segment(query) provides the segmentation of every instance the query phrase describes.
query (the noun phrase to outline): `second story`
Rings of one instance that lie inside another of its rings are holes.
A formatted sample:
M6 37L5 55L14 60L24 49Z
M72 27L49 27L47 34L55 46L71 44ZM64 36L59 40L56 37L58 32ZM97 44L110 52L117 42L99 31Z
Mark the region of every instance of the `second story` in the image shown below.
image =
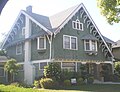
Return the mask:
M26 10L21 10L16 20L4 41L3 40L2 48L6 50L9 57L17 59L18 62L24 62L26 49L25 48L25 43L29 41L30 53L30 60L32 61L50 59L80 60L88 60L103 61L107 61L112 60L113 56L111 50L112 45L113 41L103 36L100 32L95 23L92 19L90 15L87 10L83 4L79 4L66 10L49 17L37 14L32 12L32 7L30 6L27 7Z

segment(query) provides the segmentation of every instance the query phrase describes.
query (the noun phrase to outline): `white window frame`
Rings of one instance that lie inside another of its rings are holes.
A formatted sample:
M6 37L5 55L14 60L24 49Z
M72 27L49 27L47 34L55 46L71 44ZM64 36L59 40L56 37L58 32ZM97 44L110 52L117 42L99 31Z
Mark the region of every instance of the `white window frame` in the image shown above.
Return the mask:
M72 28L78 30L83 31L83 23L80 22L80 20L76 19L76 21L72 21ZM79 24L79 26L77 28L77 24ZM75 28L74 26L75 23Z
M90 50L86 50L86 40L84 40L84 50L87 51L93 51L97 52L97 41L93 40L89 40ZM92 48L92 41L95 41L96 49L94 51Z
M67 49L74 50L78 50L78 41L76 36L63 35L63 49ZM70 48L65 48L65 46L64 41L65 41L64 37L69 37L70 38ZM71 44L72 44L71 39L74 38L76 39L76 49L72 49L72 45Z
M40 36L42 37L38 37L37 40L37 50L45 50L46 48L46 37L44 36ZM40 40L39 42L40 38L44 38L44 47L43 48L39 48L40 42L39 44Z
M23 27L22 30L22 34L24 37L25 33L25 27Z
M2 76L0 76L1 77L5 77L5 72L4 67L0 67L0 69L3 69L4 73Z
M16 44L16 55L18 55L22 54L22 44L18 44L17 46ZM20 53L18 53L18 48L21 48L20 49ZM19 47L19 46L20 46L21 47Z

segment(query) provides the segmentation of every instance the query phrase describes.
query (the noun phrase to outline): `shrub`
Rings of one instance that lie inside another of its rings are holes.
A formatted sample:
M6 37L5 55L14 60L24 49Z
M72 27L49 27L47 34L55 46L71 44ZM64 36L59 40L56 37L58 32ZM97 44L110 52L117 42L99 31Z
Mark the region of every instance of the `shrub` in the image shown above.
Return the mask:
M87 80L88 85L89 84L93 84L94 80L94 77L88 77Z
M64 86L71 86L71 84L70 80L64 80Z
M42 78L40 81L40 85L41 87L46 89L50 89L54 87L54 81L50 78Z
M50 63L50 64L44 67L44 76L48 78L53 78L53 76L56 80L60 80L61 70L61 66L57 63L53 62L55 63Z
M77 84L80 85L85 83L83 78L79 78L77 81Z
M14 82L10 84L11 86L20 87L21 87L21 84L17 82Z
M34 84L33 84L35 88L40 88L40 81L38 80L34 80Z
M61 80L63 81L69 79L70 80L72 78L76 78L75 73L76 72L65 70L64 69L61 73Z

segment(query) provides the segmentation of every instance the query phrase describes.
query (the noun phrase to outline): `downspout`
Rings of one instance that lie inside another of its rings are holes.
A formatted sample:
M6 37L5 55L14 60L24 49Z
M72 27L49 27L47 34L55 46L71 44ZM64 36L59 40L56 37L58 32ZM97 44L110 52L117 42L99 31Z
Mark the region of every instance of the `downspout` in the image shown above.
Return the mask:
M50 48L49 56L49 60L53 59L52 58L52 33L49 38L48 34L47 36L49 43L50 47L49 50Z

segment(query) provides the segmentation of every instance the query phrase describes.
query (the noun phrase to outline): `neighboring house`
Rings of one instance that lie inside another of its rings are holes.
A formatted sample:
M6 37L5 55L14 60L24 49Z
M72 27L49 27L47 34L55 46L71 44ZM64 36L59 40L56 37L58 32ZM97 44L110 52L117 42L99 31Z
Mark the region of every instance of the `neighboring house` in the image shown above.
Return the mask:
M9 80L6 78L8 78L6 73L4 69L4 65L7 60L8 60L6 56L0 56L0 83L5 83Z
M28 82L26 83L31 84L32 84L35 78L43 75L43 70L45 65L49 64L51 62L59 62L59 65L60 63L62 69L67 69L71 71L80 71L80 65L83 64L88 64L88 72L93 75L94 75L95 79L101 80L101 76L100 75L102 64L110 64L111 68L111 72L112 74L113 66L113 55L111 51L111 48L113 41L110 40L102 35L94 22L83 4L82 4L75 6L68 9L64 11L49 17L37 14L32 12L32 6L27 6L26 11L22 10L19 14L16 20L4 41L3 40L2 49L4 49L7 51L7 55L11 58L16 58L17 62L23 65L23 69L20 70L18 75L16 77L15 75L15 80Z
M114 56L115 61L120 61L120 40L119 40L113 44L112 48L112 52Z

